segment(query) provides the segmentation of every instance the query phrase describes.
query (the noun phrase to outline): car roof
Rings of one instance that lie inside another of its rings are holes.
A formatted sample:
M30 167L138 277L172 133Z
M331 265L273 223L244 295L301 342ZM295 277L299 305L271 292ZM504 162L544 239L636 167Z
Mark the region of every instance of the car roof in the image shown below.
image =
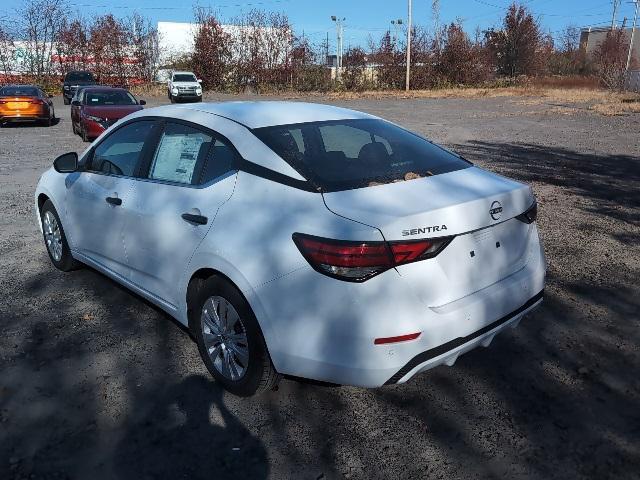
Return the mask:
M361 112L329 105L303 102L283 101L235 101L231 102L201 103L184 104L159 107L156 112L168 117L173 109L191 109L220 116L241 124L251 129L271 126L334 120L353 119L371 119L377 117ZM149 109L144 111L148 115L153 115L155 109Z

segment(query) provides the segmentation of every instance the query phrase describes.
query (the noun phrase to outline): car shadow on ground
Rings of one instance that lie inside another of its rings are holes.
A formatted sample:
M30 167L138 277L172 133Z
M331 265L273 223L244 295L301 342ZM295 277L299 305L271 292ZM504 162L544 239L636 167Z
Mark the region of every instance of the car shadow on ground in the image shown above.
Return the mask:
M19 129L22 128L48 128L50 127L43 122L3 122L5 123L0 122L0 128L8 129L11 128ZM61 117L55 117L52 122L52 126L58 125L62 121Z
M286 471L289 478L344 478L424 478L432 474L445 478L634 478L640 469L640 384L637 378L640 298L636 272L603 263L601 278L584 274L594 259L579 249L585 224L572 224L542 204L542 232L553 220L562 249L550 243L547 247L551 267L544 305L516 328L500 334L488 349L477 349L459 358L454 368L442 367L420 374L406 384L374 389L326 388L306 383L283 381L279 391L259 399L236 399L227 395L207 376L191 339L164 313L90 268L67 274L55 271L39 243L41 260L27 273L16 267L16 278L5 281L6 304L0 306L4 326L0 406L0 478L39 476L58 478L260 478ZM613 237L636 239L639 176L636 157L584 155L561 148L550 149L534 145L477 143L456 149L500 172L524 181L565 188L580 201L562 208L580 209L589 228L596 228L604 217L632 227L608 233ZM284 220L274 215L270 229L282 228ZM560 269L556 266L569 251L572 259ZM317 303L306 306L311 311L327 299L318 294Z

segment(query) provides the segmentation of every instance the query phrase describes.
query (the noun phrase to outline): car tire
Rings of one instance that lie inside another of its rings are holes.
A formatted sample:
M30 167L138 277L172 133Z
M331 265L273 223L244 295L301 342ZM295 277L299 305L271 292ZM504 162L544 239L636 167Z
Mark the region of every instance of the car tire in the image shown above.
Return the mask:
M51 201L47 200L43 205L40 214L43 233L43 238L47 252L51 261L56 268L62 271L70 271L80 267L81 263L74 259L71 254L62 225L56 210Z
M70 105L71 101L70 99L63 95L63 99L64 105Z
M211 375L228 391L239 396L247 397L275 389L281 377L274 368L258 322L250 306L239 290L221 275L214 275L204 280L195 279L190 288L189 328L196 340L201 357Z

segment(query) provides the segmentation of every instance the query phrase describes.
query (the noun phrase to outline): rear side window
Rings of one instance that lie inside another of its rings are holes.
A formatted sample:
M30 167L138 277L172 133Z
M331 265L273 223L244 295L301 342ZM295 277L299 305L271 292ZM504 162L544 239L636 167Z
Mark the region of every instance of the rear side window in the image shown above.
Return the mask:
M212 145L212 137L201 131L186 125L169 123L167 124L161 137L149 170L149 178L179 183L190 184L194 183L194 174L204 162Z
M234 169L236 156L235 151L230 145L220 139L216 139L205 163L199 183L201 184L205 184L217 178Z
M356 119L267 127L253 130L254 134L309 181L325 191L345 190L441 174L469 167L470 163L419 136L383 120L373 119Z
M95 149L91 163L90 170L103 173L109 174L129 176L134 176L139 161L140 161L144 144L152 130L155 122L153 121L139 121L123 126L112 133L100 143Z

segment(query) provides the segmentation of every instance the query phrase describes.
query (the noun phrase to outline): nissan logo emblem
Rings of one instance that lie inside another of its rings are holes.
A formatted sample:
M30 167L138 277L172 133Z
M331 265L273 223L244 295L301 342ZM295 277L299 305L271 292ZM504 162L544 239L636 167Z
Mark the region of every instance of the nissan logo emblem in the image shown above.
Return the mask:
M503 209L502 204L498 201L493 201L490 208L489 212L492 219L496 221L500 219Z

